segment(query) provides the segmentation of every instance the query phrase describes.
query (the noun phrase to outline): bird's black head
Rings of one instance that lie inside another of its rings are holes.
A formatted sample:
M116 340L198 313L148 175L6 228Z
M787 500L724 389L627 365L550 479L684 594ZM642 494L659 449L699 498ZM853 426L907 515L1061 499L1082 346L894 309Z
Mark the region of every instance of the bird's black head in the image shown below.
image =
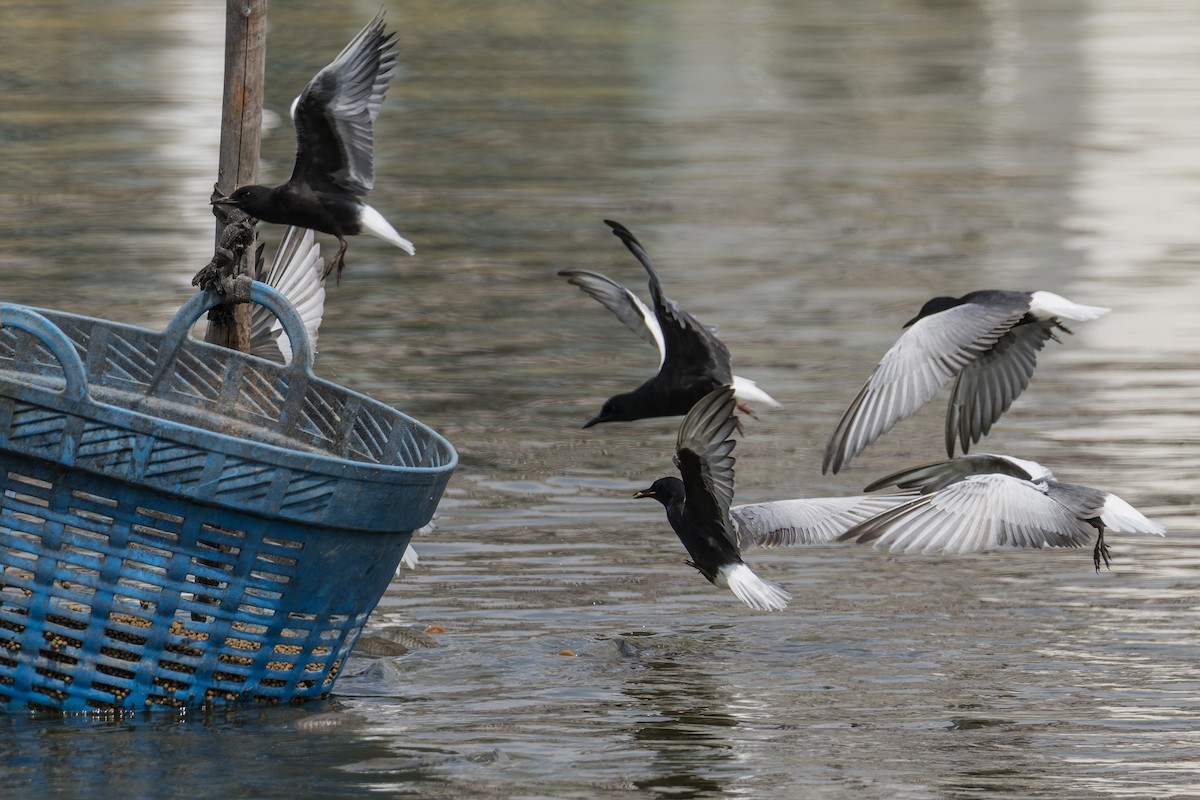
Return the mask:
M640 490L633 495L634 498L652 498L657 500L666 507L683 501L684 495L684 486L681 480L675 477L664 477L655 481L649 488Z
M909 327L921 319L941 312L962 304L963 299L945 296L940 296L927 301L922 307L919 313L914 317L904 324L904 328Z
M239 188L226 197L217 198L211 201L213 205L231 205L256 218L261 218L263 209L269 201L272 191L269 187L258 185L248 185Z
M630 394L615 395L606 401L598 415L584 424L583 429L589 428L600 423L619 421L629 421L641 418L633 410L633 405Z

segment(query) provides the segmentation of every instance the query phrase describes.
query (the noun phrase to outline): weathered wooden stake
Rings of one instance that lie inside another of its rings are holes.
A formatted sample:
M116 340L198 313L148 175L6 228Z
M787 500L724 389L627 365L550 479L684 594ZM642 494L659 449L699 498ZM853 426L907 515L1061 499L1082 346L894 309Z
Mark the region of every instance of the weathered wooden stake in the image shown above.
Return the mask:
M226 196L237 187L256 182L260 147L266 43L267 0L227 0L224 84L217 190ZM211 315L206 333L206 340L245 352L249 346L249 306L244 303L222 306L225 312ZM238 273L253 277L255 249L251 240L236 268ZM219 245L224 227L223 217L218 213L216 238Z

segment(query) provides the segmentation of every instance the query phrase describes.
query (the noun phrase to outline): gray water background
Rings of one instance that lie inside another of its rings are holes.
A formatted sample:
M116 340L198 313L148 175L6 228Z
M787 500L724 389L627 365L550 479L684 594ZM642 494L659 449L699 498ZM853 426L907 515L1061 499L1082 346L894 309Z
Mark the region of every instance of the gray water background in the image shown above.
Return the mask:
M255 708L110 720L0 718L0 795L12 798L624 797L757 798L1200 797L1200 562L1196 518L1200 468L1200 314L1200 6L1189 0L575 1L571 2L388 1L402 66L378 122L374 204L419 248L415 259L372 239L351 242L345 279L329 293L317 372L394 405L445 432L462 455L433 534L416 541L422 565L393 584L371 621L374 630L440 625L439 645L381 661L357 655L329 702L301 708ZM1112 490L1170 528L1168 538L1113 536L1114 568L1096 575L1087 551L1006 552L964 557L904 557L850 546L747 552L748 562L796 596L787 612L756 615L691 571L659 507L630 495L670 471L675 419L579 430L607 395L631 388L654 371L654 353L554 271L593 268L642 291L644 274L600 220L626 222L648 247L673 298L722 332L739 374L756 380L785 405L750 421L736 451L738 502L853 493L884 472L939 457L944 396L889 434L839 476L819 475L822 447L845 405L924 299L985 288L1047 289L1114 311L1045 349L1034 381L983 448L1041 461L1064 479ZM213 252L208 197L216 174L224 7L218 2L2 2L0 30L0 294L6 299L161 328L190 292L189 279ZM271 10L262 178L284 181L293 157L290 98L379 9L376 2L275 2Z

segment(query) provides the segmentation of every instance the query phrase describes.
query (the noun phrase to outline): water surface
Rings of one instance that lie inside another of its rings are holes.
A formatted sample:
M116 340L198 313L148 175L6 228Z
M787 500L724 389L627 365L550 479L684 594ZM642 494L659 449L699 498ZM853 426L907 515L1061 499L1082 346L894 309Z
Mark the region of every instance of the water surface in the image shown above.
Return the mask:
M330 292L316 370L418 417L452 438L462 457L433 534L416 542L422 565L393 584L372 620L373 630L439 625L438 645L383 660L358 655L326 704L91 721L0 718L0 778L7 797L303 798L330 797L1159 797L1200 795L1200 661L1196 495L1200 480L1200 424L1196 423L1200 185L1200 9L1185 0L1132 4L1106 0L939 2L596 2L499 4L432 0L387 5L403 64L379 119L374 203L419 249L412 259L378 241L354 240L344 281ZM630 496L670 469L675 420L579 429L608 395L631 388L653 371L654 353L554 272L567 267L594 269L641 289L642 271L600 220L624 221L648 247L673 298L722 332L739 374L755 379L786 406L748 423L736 451L739 502L850 493L886 471L939 456L943 397L897 428L837 477L818 474L824 443L840 413L905 321L930 296L985 288L1046 289L1115 311L1045 349L1035 381L986 441L986 449L1041 461L1063 478L1114 491L1169 527L1169 538L1113 537L1114 569L1096 575L1087 551L999 553L957 558L906 557L843 546L747 553L754 568L795 594L785 613L756 615L691 571L658 506ZM5 3L0 42L0 263L4 298L161 328L188 294L191 275L210 259L223 23L220 3L60 3ZM377 4L300 2L271 8L263 179L285 180L294 152L286 108L299 88L377 10Z

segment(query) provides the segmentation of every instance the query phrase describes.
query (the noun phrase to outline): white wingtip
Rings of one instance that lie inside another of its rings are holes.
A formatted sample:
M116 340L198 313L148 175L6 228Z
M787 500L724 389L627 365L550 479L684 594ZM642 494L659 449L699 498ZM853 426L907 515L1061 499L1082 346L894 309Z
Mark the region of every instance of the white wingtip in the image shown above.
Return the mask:
M1057 317L1078 321L1083 321L1095 319L1109 312L1109 308L1078 304L1052 292L1044 291L1036 291L1032 293L1030 304L1030 313L1040 318Z
M781 407L781 404L757 386L755 381L734 375L732 385L735 397L739 402L748 403L756 403L775 408Z
M760 578L745 564L740 563L720 568L718 575L718 583L723 581L740 600L753 609L764 611L777 611L786 608L792 595L778 585Z
M415 255L415 246L409 241L401 236L380 213L365 203L359 211L359 222L363 230L398 247L411 255Z

